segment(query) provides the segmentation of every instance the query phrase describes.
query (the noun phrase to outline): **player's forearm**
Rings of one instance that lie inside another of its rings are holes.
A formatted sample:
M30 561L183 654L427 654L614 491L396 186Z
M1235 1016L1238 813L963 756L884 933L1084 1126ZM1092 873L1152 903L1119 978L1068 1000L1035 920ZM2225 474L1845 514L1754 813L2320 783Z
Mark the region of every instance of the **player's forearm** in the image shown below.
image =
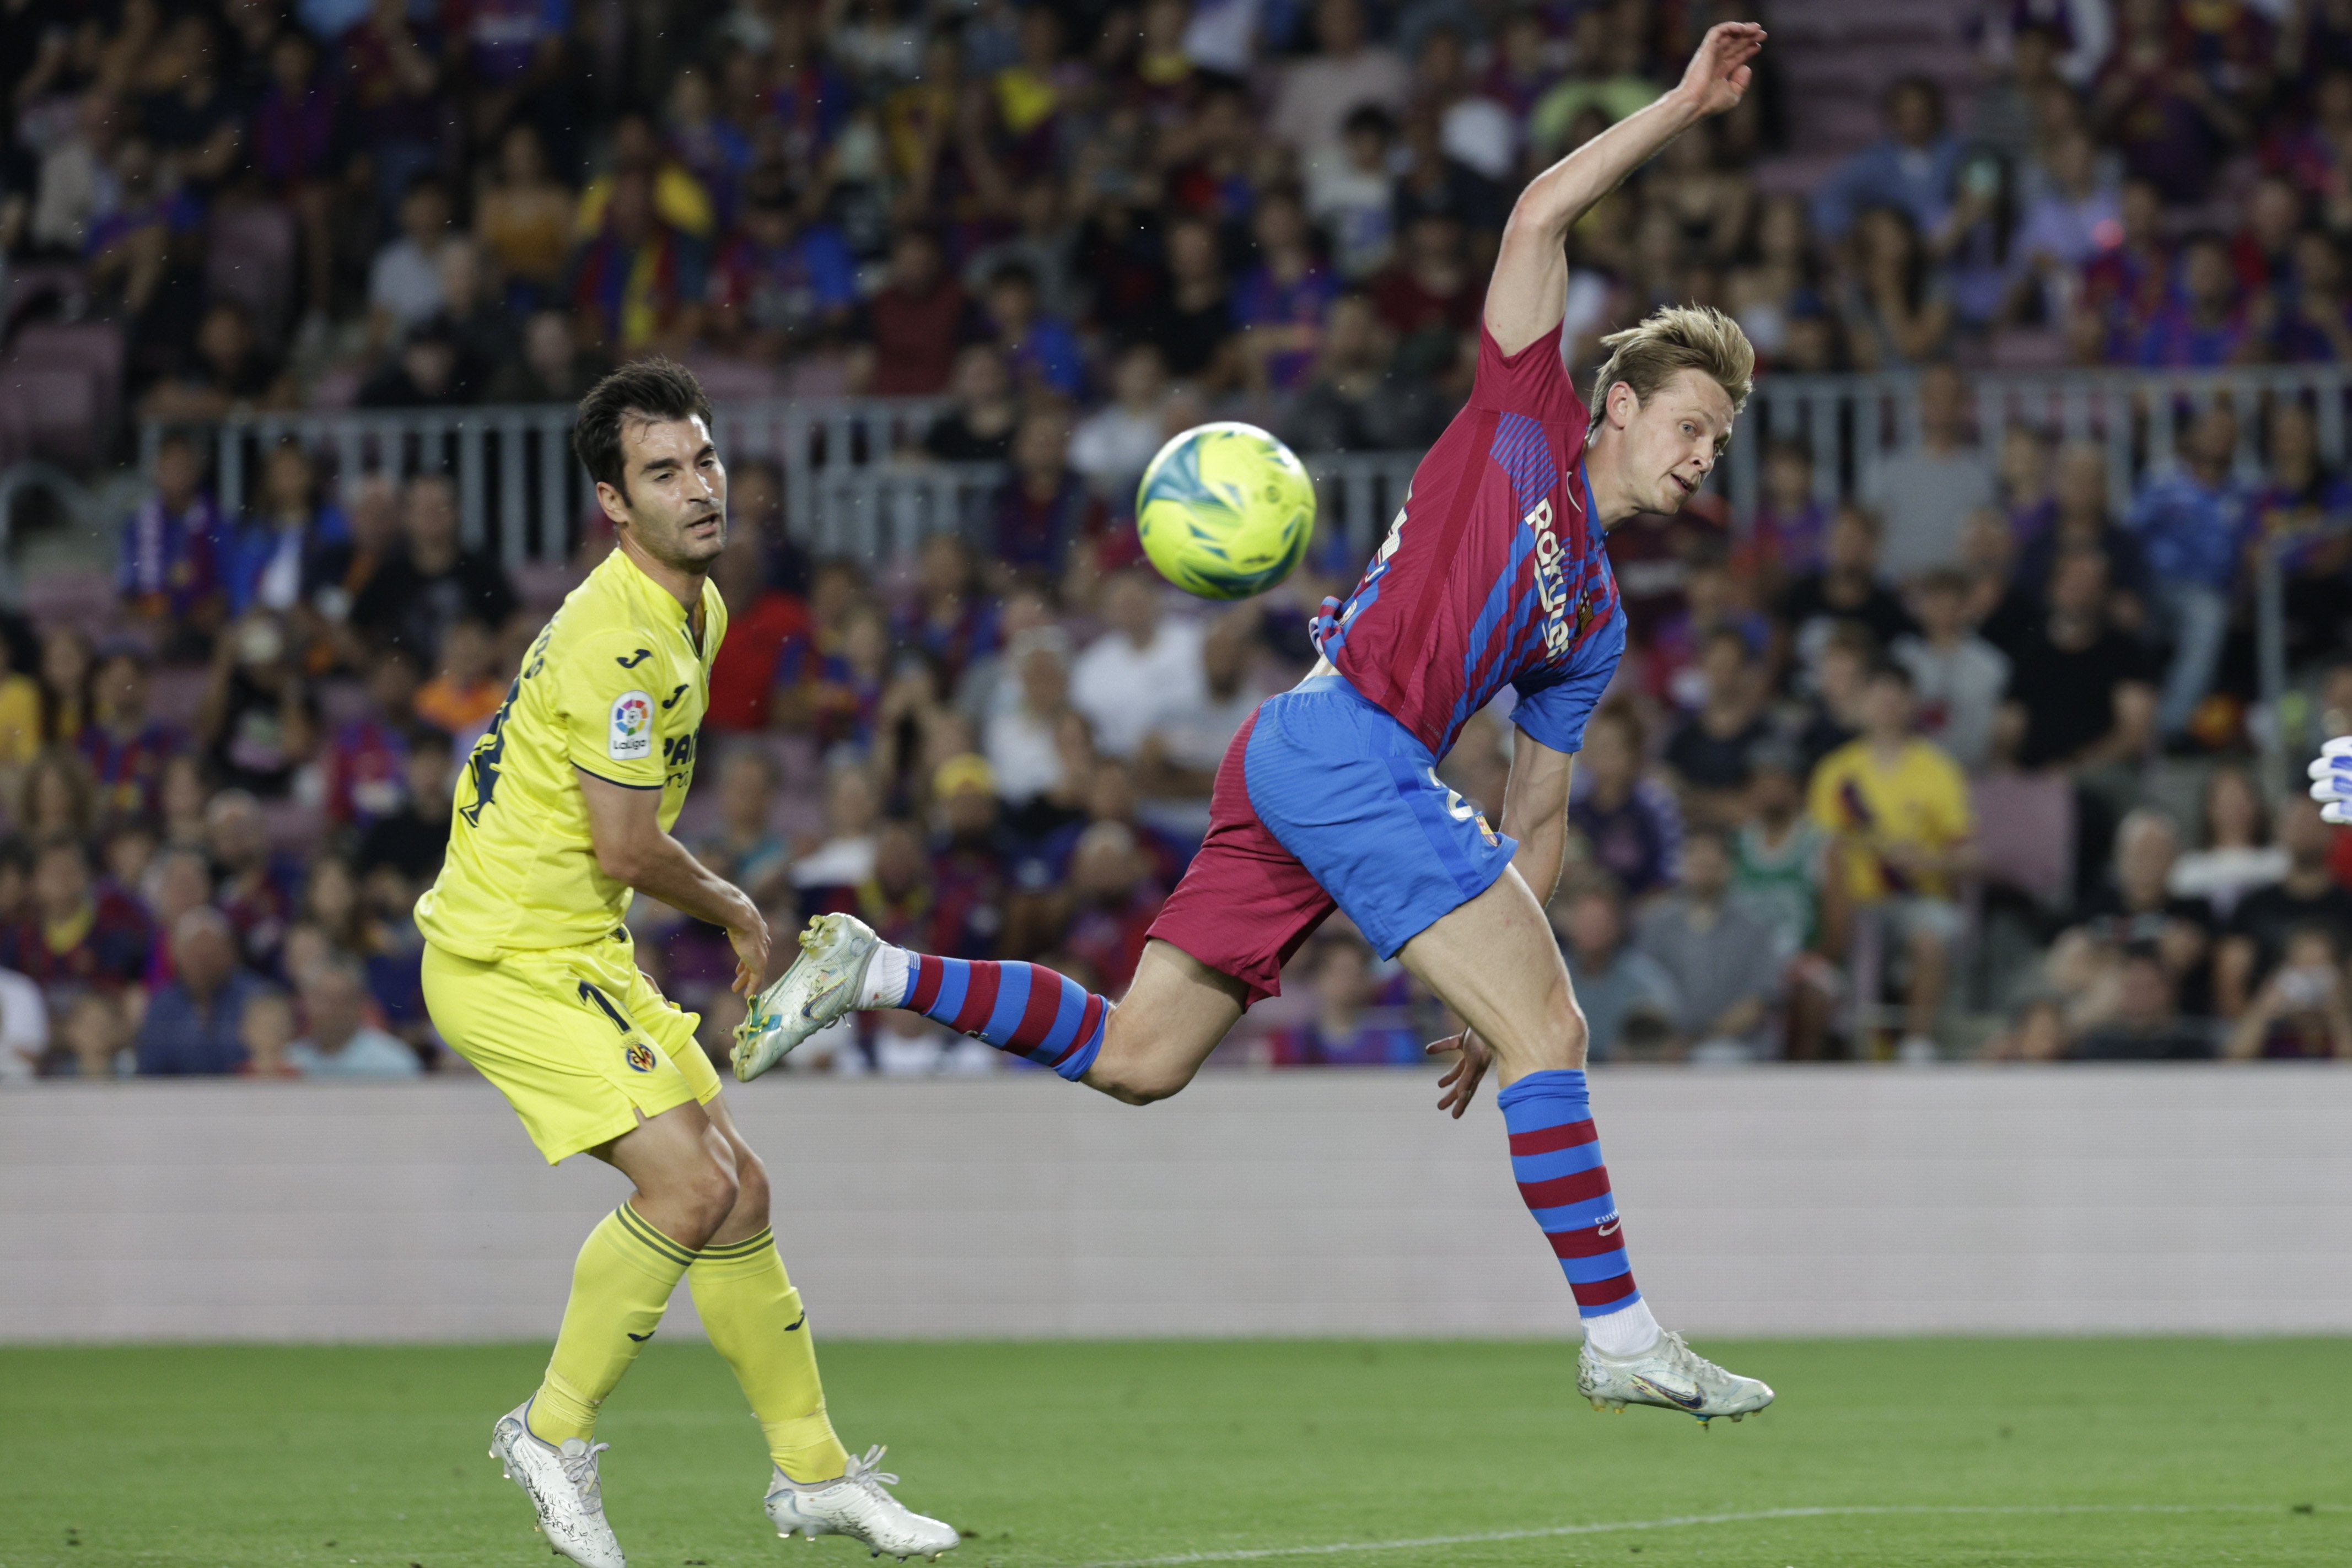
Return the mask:
M1515 204L1504 242L1510 245L1515 230L1524 238L1557 246L1578 218L1677 136L1703 117L1698 103L1678 88L1622 120L1561 159L1528 184Z
M747 894L704 865L670 835L663 832L620 856L609 859L600 852L599 859L608 873L644 894L698 920L730 930L742 929L763 918Z

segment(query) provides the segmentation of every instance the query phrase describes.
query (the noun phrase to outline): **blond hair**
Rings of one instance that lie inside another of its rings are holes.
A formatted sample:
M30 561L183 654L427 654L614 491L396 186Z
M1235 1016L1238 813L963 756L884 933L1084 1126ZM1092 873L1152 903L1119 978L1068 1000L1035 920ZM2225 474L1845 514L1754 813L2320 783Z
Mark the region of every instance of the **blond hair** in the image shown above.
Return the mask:
M1751 392L1756 351L1739 324L1723 312L1710 306L1672 306L1661 308L1636 326L1606 336L1601 341L1611 354L1595 377L1590 407L1592 425L1600 423L1611 388L1622 381L1644 402L1683 371L1696 370L1714 380L1727 393L1737 415Z

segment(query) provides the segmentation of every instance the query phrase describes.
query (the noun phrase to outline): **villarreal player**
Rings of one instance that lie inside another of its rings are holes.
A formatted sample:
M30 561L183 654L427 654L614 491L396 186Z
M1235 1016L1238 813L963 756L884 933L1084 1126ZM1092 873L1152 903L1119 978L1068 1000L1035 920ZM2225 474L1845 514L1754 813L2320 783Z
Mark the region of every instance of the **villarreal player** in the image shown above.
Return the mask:
M618 542L542 629L457 784L450 850L441 876L419 902L425 1001L441 1036L501 1090L550 1164L583 1151L617 1167L635 1189L586 1238L552 1356L538 1391L494 1424L491 1452L530 1498L549 1542L583 1568L625 1568L602 1504L594 1421L684 1278L712 1343L731 1365L765 1433L774 1469L764 1507L781 1533L841 1533L895 1556L935 1555L958 1544L955 1529L907 1510L887 1492L877 1449L853 1459L830 1426L802 1300L788 1280L769 1226L770 1184L719 1096L720 1082L695 1039L696 1015L680 1011L638 970L624 918L635 889L728 931L738 962L737 990L756 991L770 956L766 923L749 895L706 869L670 835L691 780L712 661L727 629L722 599L706 576L727 539L726 482L701 388L682 367L652 360L609 375L581 403L573 443Z
M733 1068L748 1079L848 1008L910 1008L1124 1101L1141 1103L1180 1092L1248 1006L1276 991L1283 965L1334 907L1444 999L1470 1028L1432 1050L1458 1053L1441 1105L1458 1116L1490 1062L1497 1063L1513 1176L1564 1273L1585 1332L1577 1385L1599 1408L1640 1404L1735 1421L1768 1405L1773 1390L1707 1361L1659 1324L1637 1285L1588 1100L1585 1024L1543 911L1560 873L1574 753L1626 646L1626 620L1603 540L1606 528L1640 512L1676 512L1712 471L1750 385L1754 352L1738 325L1711 308L1667 308L1612 338L1588 408L1563 368L1564 239L1574 222L1671 139L1739 101L1764 31L1729 22L1708 31L1677 87L1538 175L1515 204L1486 296L1478 364L1469 401L1417 466L1402 513L1350 597L1316 622L1321 663L1298 687L1268 699L1239 730L1216 775L1205 841L1155 923L1127 997L1117 1005L1033 964L963 962L888 946L848 915L824 916L800 937L804 952L739 1031ZM1497 833L1434 772L1466 721L1507 685L1517 691L1515 748Z

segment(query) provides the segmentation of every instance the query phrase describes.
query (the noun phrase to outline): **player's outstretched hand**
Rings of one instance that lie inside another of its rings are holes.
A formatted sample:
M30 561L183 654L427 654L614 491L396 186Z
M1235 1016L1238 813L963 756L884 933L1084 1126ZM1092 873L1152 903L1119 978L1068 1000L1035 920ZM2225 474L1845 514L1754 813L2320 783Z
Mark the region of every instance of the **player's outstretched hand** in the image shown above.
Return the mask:
M1759 53L1766 39L1765 28L1756 23L1719 23L1708 30L1689 63L1677 90L1695 103L1703 116L1724 113L1739 102L1753 78L1749 61Z
M1444 1092L1437 1107L1458 1120L1470 1105L1492 1060L1491 1049L1467 1028L1459 1034L1426 1045L1424 1053L1434 1056L1458 1052L1458 1058L1438 1082Z
M2320 756L2310 764L2308 773L2312 781L2309 792L2314 800L2323 803L2323 818L2331 824L2352 825L2352 736L2334 737L2325 744Z
M730 988L748 1000L758 994L765 983L771 947L771 936L767 922L754 911L754 917L750 923L730 927L729 937L738 960L738 972Z

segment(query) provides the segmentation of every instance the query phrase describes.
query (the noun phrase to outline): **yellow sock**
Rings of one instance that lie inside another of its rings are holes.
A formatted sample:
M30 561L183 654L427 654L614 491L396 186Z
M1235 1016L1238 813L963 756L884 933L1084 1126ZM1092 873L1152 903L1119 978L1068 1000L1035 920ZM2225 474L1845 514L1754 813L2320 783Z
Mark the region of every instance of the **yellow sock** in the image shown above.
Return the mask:
M731 1365L765 1433L772 1459L787 1477L801 1481L827 1479L844 1474L847 1456L829 1422L810 1330L798 1291L791 1285L768 1228L745 1241L705 1248L687 1273L689 1287L710 1342Z
M592 1230L578 1257L567 1311L541 1386L531 1403L527 1422L534 1435L551 1444L593 1436L598 1406L614 1389L659 1323L671 1293L697 1254L659 1231L625 1203Z

